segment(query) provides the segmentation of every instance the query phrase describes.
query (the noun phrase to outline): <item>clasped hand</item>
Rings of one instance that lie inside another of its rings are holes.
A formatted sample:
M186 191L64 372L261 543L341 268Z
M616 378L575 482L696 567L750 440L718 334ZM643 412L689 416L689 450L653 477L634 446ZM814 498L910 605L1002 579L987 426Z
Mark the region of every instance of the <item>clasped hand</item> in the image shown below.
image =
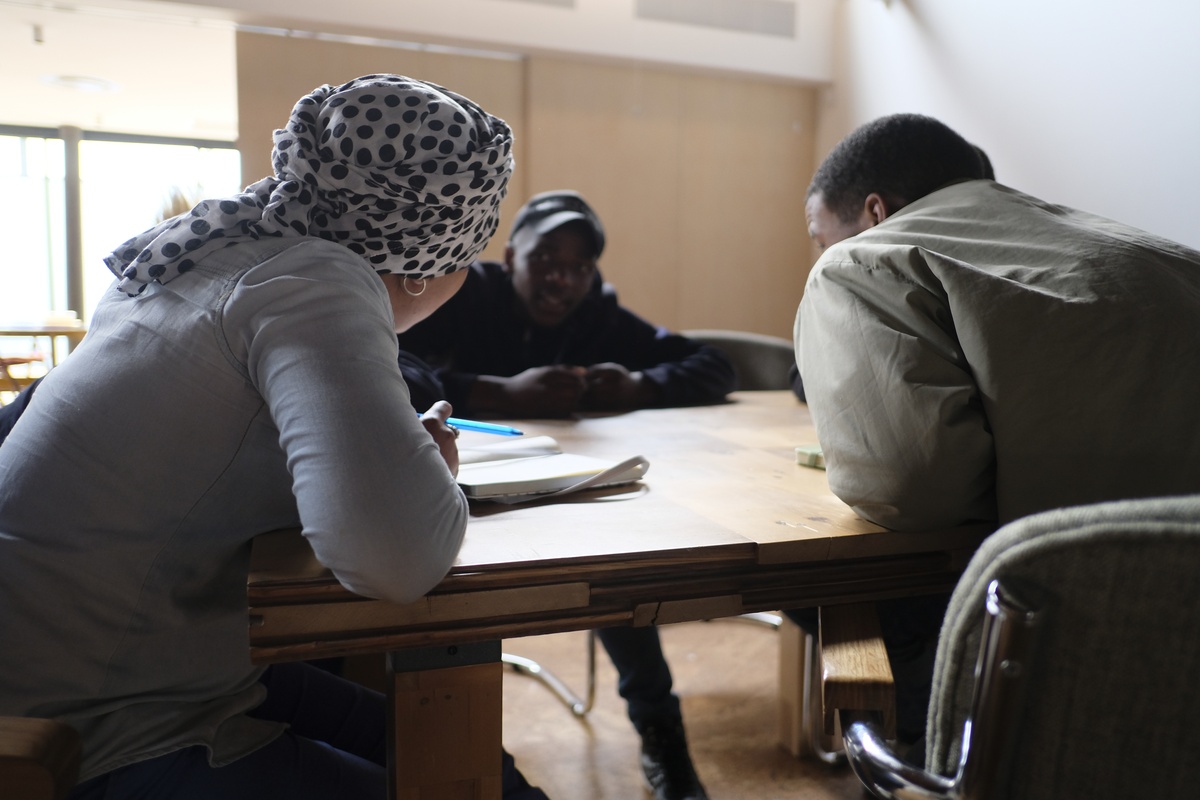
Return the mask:
M641 372L631 372L622 365L609 362L586 367L555 365L530 368L504 381L505 410L525 416L565 416L579 410L613 410L638 406L646 380Z

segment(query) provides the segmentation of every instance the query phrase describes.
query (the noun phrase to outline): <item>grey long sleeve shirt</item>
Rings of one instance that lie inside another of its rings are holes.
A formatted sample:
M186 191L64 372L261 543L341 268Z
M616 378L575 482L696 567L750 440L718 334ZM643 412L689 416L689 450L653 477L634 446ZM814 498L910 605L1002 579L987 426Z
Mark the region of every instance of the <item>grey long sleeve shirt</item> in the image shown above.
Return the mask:
M243 713L262 701L259 672L248 656L246 584L250 539L272 529L300 526L319 559L352 591L403 603L418 598L443 577L459 550L468 516L466 502L431 438L418 422L397 364L396 336L384 284L369 266L346 248L322 240L292 238L240 245L215 252L186 274L132 299L114 290L100 303L84 343L45 379L0 452L0 714L58 717L78 728L84 739L83 779L188 745L207 745L214 765L237 758L278 736L280 726L247 718Z

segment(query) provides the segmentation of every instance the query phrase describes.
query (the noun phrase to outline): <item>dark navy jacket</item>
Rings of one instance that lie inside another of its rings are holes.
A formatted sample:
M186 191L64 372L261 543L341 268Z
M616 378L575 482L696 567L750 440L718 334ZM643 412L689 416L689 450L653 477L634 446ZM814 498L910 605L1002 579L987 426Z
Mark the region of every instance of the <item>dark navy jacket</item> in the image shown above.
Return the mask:
M581 305L559 327L537 328L522 316L518 300L502 264L494 262L475 262L459 292L430 317L399 336L401 369L412 393L414 406L421 409L438 399L447 399L461 415L473 412L466 402L470 387L478 375L510 377L532 367L552 365L589 366L605 362L619 363L631 371L641 371L661 388L657 406L684 406L719 402L734 388L735 374L727 358L716 349L650 324L618 304L616 292L597 272L594 283Z

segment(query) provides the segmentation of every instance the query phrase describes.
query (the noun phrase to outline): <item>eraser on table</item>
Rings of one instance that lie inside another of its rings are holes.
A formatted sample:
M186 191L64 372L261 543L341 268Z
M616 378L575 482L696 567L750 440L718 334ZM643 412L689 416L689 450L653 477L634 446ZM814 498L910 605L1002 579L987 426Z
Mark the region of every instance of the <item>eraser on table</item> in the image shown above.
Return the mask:
M822 450L819 445L808 445L806 446L797 446L795 449L797 464L820 469L825 469L825 464Z

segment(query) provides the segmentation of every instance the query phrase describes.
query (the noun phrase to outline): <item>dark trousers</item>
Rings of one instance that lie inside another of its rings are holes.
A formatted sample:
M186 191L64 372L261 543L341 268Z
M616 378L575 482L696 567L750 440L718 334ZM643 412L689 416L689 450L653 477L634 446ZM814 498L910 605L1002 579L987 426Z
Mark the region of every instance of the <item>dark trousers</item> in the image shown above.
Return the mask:
M597 630L597 635L618 672L618 692L627 704L628 716L640 735L648 724L657 720L677 721L681 719L679 698L672 693L672 677L663 653L658 628L651 626L642 628L618 627Z
M221 768L209 766L206 747L194 746L114 770L81 784L69 796L69 800L243 800L385 800L387 793L385 696L305 663L272 665L261 679L268 689L267 700L250 714L261 719L289 722L289 730L271 743ZM542 791L529 785L504 751L502 785L505 800L548 800Z

